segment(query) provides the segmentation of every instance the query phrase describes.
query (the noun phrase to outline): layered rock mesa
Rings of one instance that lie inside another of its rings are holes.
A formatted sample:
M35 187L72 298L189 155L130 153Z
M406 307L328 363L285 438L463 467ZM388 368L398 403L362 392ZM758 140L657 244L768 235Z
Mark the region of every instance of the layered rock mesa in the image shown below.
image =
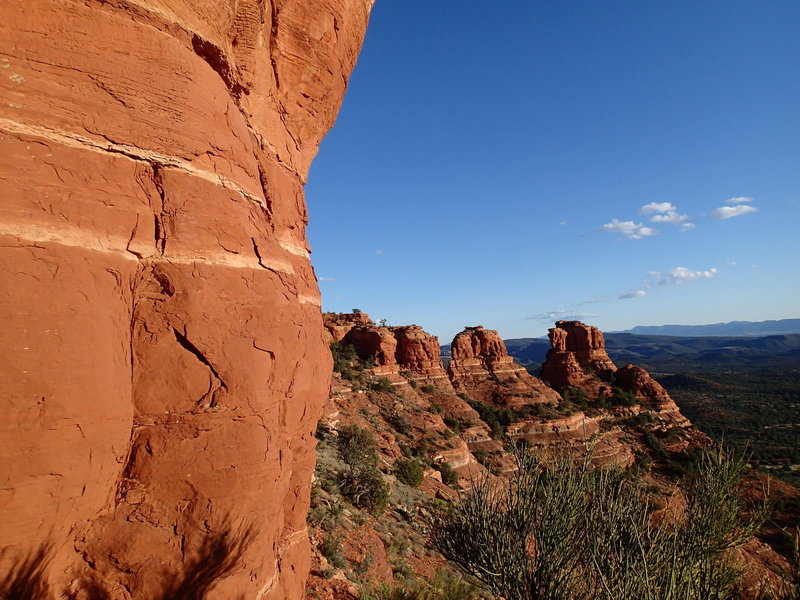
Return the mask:
M497 331L484 329L481 325L466 328L455 336L451 345L451 359L448 365L448 376L456 390L467 394L476 400L516 408L531 404L546 403L557 405L560 399L560 395L539 379L532 376L509 356L505 345Z
M46 543L52 548L46 576L57 587L89 579L103 582L114 598L155 598L168 572L178 582L212 540L235 540L237 533L251 528L239 563L212 589L212 598L300 598L309 558L305 518L314 459L313 432L330 379L330 357L323 340L318 288L309 259L303 184L321 138L332 125L363 38L373 0L196 0L5 0L0 6L0 256L3 353L0 386L5 403L0 436L0 540L4 565Z
M558 321L555 328L548 329L552 348L548 352L540 373L542 379L556 390L579 390L592 399L613 397L621 393L630 395L630 402L643 402L665 415L671 414L684 425L690 425L689 421L681 415L677 406L662 386L640 367L630 364L618 369L606 352L603 335L598 328L576 321Z
M323 322L331 341L353 346L360 359L370 361L376 374L387 376L396 382L404 380L396 378L402 373L406 378L418 382L435 383L439 380L447 381L447 376L442 365L440 348L438 338L426 332L419 325L389 326L376 326L367 313L327 313L323 315ZM450 388L449 383L445 383L446 387Z

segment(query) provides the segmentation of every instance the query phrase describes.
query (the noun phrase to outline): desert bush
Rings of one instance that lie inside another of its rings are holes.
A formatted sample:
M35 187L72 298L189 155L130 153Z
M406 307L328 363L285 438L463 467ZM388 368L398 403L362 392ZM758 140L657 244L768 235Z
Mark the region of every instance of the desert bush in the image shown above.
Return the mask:
M432 384L425 384L420 387L420 388L423 393L430 394L434 393L436 391L436 387Z
M394 389L394 387L389 379L383 377L375 380L370 384L373 390L386 393L392 392Z
M393 412L386 419L389 424L399 433L406 435L410 434L413 430L413 426L407 417L397 412Z
M342 493L354 506L368 510L374 513L381 513L385 508L389 494L388 489L378 468L378 451L374 436L369 431L354 424L347 424L340 429L337 444L339 455L346 465L345 469L339 473L339 488Z
M368 466L376 466L378 461L378 452L376 442L372 433L356 424L350 423L341 427L339 431L336 443L339 454L343 461L349 465Z
M471 584L462 578L446 573L439 572L429 580L421 580L391 585L385 584L369 589L361 595L362 600L470 600L475 598L478 590Z
M767 506L753 507L748 518L740 518L743 507L739 499L745 462L741 458L725 459L721 453L704 453L697 475L685 482L686 516L674 523L654 524L645 488L618 468L589 469L589 460L579 463L566 456L546 465L530 453L517 453L519 469L504 488L490 484L488 477L474 482L469 494L431 520L431 541L443 555L478 580L489 592L509 600L722 600L734 597L738 573L729 560L729 550L743 543L755 532L766 514Z
M342 493L355 507L367 510L374 514L382 513L388 503L389 491L378 468L349 468L341 473L339 486Z
M433 465L435 469L440 472L443 483L451 487L457 486L459 482L459 477L456 471L446 462L440 462Z
M337 568L343 568L346 564L345 560L340 551L340 541L338 537L330 533L323 536L319 548L320 552L327 560L330 565Z
M423 472L419 463L413 459L400 459L395 462L395 474L400 481L414 488L419 487L424 478Z

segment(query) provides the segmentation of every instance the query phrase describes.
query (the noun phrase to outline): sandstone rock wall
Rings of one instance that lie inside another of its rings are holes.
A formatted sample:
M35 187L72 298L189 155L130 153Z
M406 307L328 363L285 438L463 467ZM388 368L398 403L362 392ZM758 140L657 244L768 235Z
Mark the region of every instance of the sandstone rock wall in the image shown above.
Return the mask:
M47 540L53 547L47 574L54 586L77 585L82 578L102 581L119 598L155 598L167 572L184 574L208 538L251 527L255 533L236 568L212 590L213 597L300 598L309 561L305 517L314 459L313 430L328 388L331 361L323 339L318 287L309 261L303 183L319 142L333 122L364 35L372 0L196 0L5 0L0 6L0 294L2 363L0 385L7 406L0 427L0 538L3 566Z
M323 313L323 324L331 342L340 342L350 330L359 326L364 327L374 324L367 313Z
M568 386L586 389L592 396L596 396L602 386L594 375L604 371L615 371L616 367L606 352L603 335L598 328L586 325L578 321L558 321L555 328L548 330L552 348L548 353L540 374L541 378L555 389L560 390Z
M514 363L497 331L485 329L481 326L467 328L456 335L451 344L451 360L448 365L448 375L455 389L460 392L466 393L476 400L517 408L529 404L545 403L558 404L560 396L543 382L529 374L526 369Z

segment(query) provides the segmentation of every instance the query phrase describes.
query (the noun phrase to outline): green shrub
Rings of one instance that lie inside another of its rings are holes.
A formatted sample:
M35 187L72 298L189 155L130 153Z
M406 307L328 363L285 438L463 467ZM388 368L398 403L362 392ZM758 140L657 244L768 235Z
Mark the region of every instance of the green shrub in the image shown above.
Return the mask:
M448 463L443 461L443 462L433 464L434 468L440 472L443 483L451 487L457 486L459 482L459 477L457 473Z
M340 474L340 482L339 486L342 493L355 507L364 509L374 514L381 514L387 506L389 491L381 473L377 468L368 468L348 468Z
M443 555L480 581L483 587L496 596L514 600L722 600L735 598L738 572L732 565L728 551L744 543L758 528L768 512L768 506L753 507L747 520L740 519L743 507L739 501L745 464L742 459L725 459L721 453L702 455L696 477L684 482L687 504L684 518L677 523L654 524L646 491L639 480L630 480L621 469L609 468L589 469L589 461L578 464L569 456L545 465L532 453L517 454L518 470L503 489L492 485L487 477L474 483L470 493L431 519L431 542Z
M394 391L394 386L390 380L386 378L379 378L371 383L372 389L378 391L386 393Z
M432 384L423 384L420 389L423 393L430 394L434 393L436 391L436 387Z
M419 463L413 459L400 459L395 462L395 474L400 481L412 487L416 488L420 486L424 478L423 472Z
M339 431L336 443L339 454L342 460L347 464L351 466L366 467L372 467L377 466L378 458L378 453L376 441L372 433L356 424L350 423L341 427Z
M353 363L357 361L357 356L355 351L355 347L351 344L343 344L340 342L331 342L330 347L333 359L333 370L338 373L347 378L347 375L352 375L353 368Z
M387 422L399 433L407 435L413 431L413 427L408 418L401 414L395 412L387 417Z
M346 563L344 558L340 552L340 542L338 537L332 534L325 534L320 545L320 552L328 561L331 565L337 568L343 568Z
M339 473L339 488L343 496L349 500L356 507L365 509L377 514L385 509L389 494L388 489L378 468L378 451L374 436L368 431L354 424L347 424L340 429L337 441L337 447L341 458L347 466L344 470Z

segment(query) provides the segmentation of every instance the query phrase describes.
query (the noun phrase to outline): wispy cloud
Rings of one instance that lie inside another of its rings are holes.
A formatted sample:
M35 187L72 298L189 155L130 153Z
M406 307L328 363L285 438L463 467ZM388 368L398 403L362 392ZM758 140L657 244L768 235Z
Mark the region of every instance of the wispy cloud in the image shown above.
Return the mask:
M737 204L730 206L722 206L716 209L709 214L710 218L721 220L739 216L751 213L757 212L757 207L747 204Z
M617 299L626 299L643 297L647 295L647 292L643 290L636 290L638 291L624 292L620 293Z
M322 282L335 281L336 281L336 278L334 277L320 277L319 276L318 281Z
M731 204L752 203L755 199L751 197L735 197L727 200L727 204Z
M375 249L377 250L374 250L374 254L377 255L382 255L383 251L384 250L379 249Z
M677 267L667 272L652 271L647 274L651 284L659 285L676 284L680 284L703 279L709 279L718 278L721 274L720 270L716 268L712 268L705 270L691 270L685 267Z
M560 320L578 320L597 317L597 314L581 313L572 312L564 310L558 310L549 312L531 315L524 317L527 320L555 321Z
M694 228L695 224L689 219L688 215L678 213L676 206L669 202L656 203L655 201L643 206L639 210L640 214L646 215L651 214L650 221L654 223L665 223L679 226L682 231Z
M631 239L641 239L645 237L653 236L659 234L658 230L643 225L643 224L632 221L620 221L615 218L610 222L605 224L597 228L597 231L604 231L620 233Z
M578 304L579 305L586 305L604 302L606 298L589 298Z

